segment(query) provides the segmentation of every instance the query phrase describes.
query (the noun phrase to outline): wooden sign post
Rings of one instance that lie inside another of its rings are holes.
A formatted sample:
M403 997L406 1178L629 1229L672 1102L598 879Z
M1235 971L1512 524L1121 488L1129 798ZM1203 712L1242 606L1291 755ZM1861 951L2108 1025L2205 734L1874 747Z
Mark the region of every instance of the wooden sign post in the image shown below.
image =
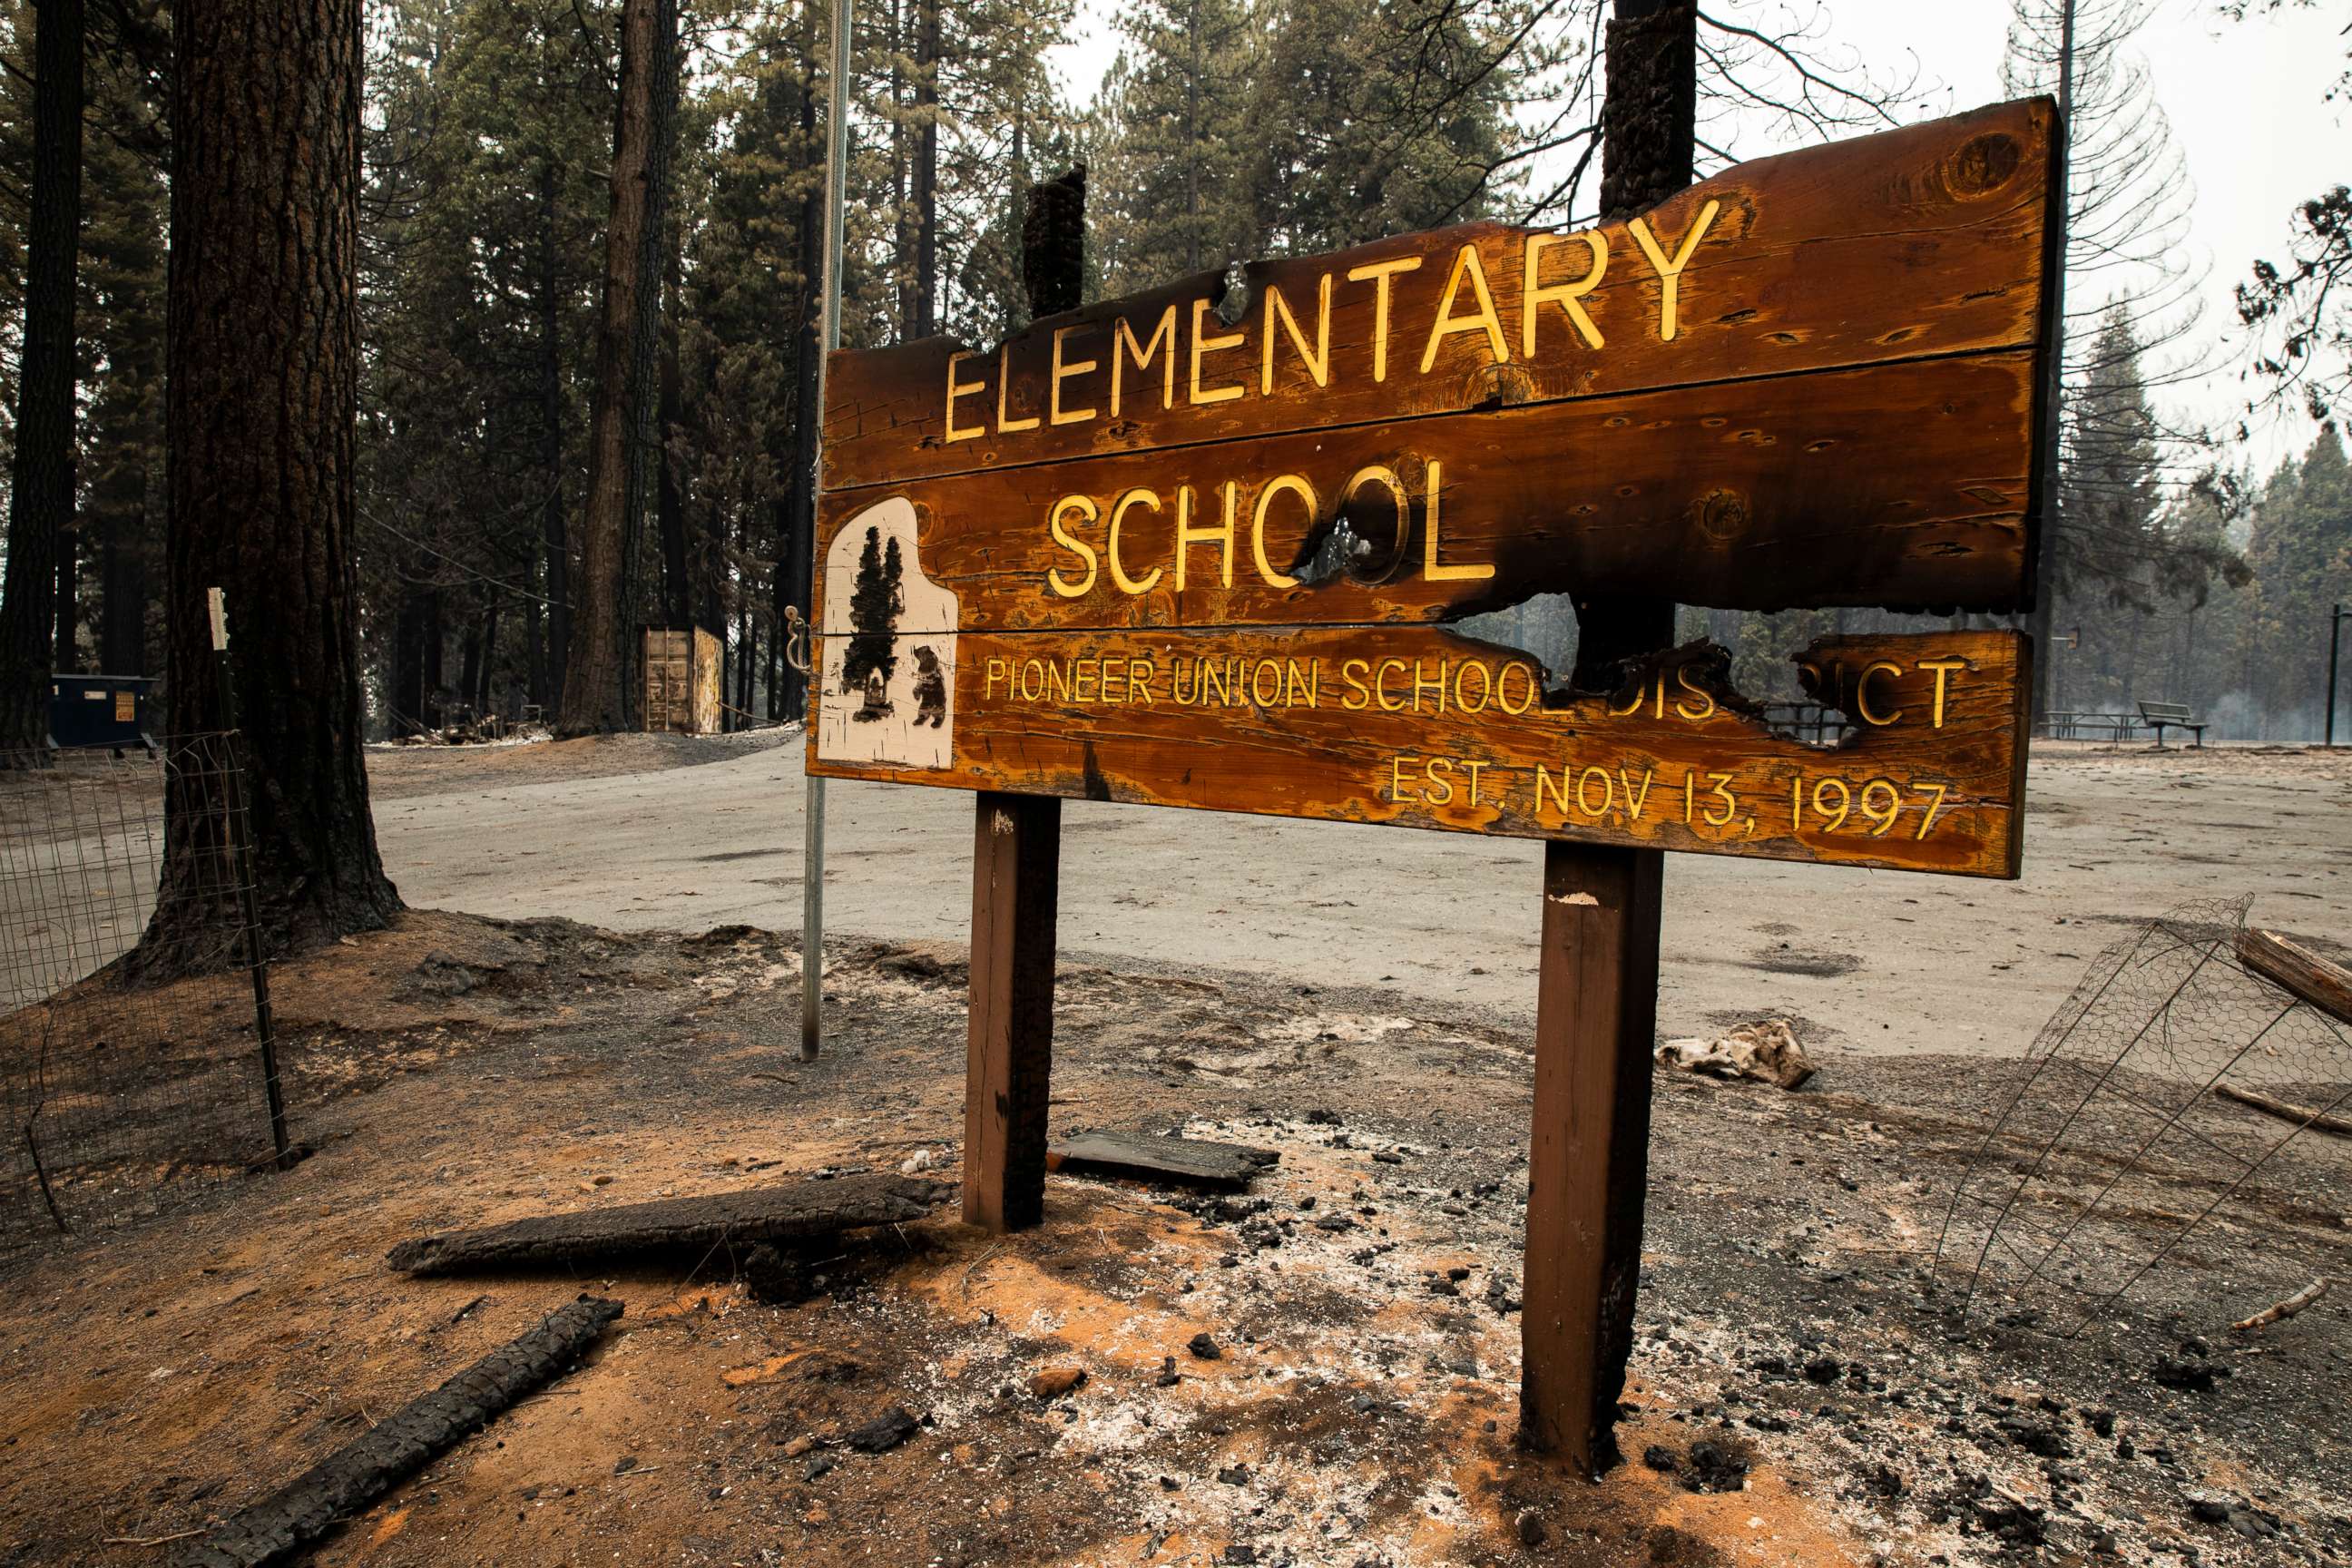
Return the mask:
M1841 605L2008 616L2032 603L2053 246L2052 106L2037 99L1733 168L1625 221L1573 235L1475 225L1189 279L1150 294L1076 308L1075 201L1041 204L1032 224L1069 223L1062 246L1031 236L1041 319L988 352L940 339L834 355L827 367L809 773L977 791L965 1214L997 1229L1035 1223L1043 1191L1060 797L1113 800L1547 839L1526 1289L1523 1429L1531 1444L1603 1467L1629 1341L1643 1198L1662 849L2003 878L2019 869L2032 649L2009 629L1825 637L1795 655L1800 683L1844 724L1833 745L1783 733L1732 682L1720 647L1628 646L1611 606L1679 603L1759 610ZM1448 623L1552 591L1573 594L1601 658L1569 677Z

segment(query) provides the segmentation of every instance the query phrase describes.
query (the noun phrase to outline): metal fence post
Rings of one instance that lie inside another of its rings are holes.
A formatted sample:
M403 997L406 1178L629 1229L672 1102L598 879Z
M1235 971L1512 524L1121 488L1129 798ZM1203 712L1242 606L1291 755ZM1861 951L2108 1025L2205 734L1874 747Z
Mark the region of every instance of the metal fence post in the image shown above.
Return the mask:
M226 830L235 859L259 1046L275 1163L280 1169L288 1163L290 1145L275 1045L267 959L263 947L257 909L255 868L243 787L241 742L234 680L229 658L224 593L219 587L207 589L212 637L225 727Z

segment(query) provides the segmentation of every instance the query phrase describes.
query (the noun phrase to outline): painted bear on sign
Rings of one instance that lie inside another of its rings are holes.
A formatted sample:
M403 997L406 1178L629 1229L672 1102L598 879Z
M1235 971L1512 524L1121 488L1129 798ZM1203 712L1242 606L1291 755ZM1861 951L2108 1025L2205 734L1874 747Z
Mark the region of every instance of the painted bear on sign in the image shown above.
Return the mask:
M947 691L944 676L937 655L929 646L919 646L912 651L918 668L914 688L919 710L914 722L919 726L928 723L934 728L941 728L946 719Z

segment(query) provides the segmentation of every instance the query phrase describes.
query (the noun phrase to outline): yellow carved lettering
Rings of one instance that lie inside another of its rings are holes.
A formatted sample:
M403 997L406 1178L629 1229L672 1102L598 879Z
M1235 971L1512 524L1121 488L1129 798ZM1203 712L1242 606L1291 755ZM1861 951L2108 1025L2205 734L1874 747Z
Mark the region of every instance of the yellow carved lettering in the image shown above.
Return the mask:
M1467 581L1489 579L1496 573L1492 563L1447 565L1439 563L1442 487L1442 462L1433 458L1427 465L1426 497L1423 534L1423 572L1429 581Z
M1287 332L1295 351L1318 388L1329 385L1329 339L1333 278L1328 272L1319 276L1316 345L1311 351L1297 322L1278 288L1269 284L1266 289L1262 337L1262 394L1270 394L1273 387L1277 319Z
M1176 590L1181 593L1187 586L1187 552L1194 542L1217 542L1222 545L1220 584L1226 588L1233 586L1233 559L1238 486L1228 480L1223 488L1223 522L1215 527L1195 528L1191 521L1193 491L1189 485L1179 488L1174 570Z
M1062 384L1066 379L1090 373L1097 368L1097 361L1088 360L1065 364L1064 342L1070 334L1094 330L1090 326L1080 324L1055 329L1053 336L1049 405L1049 421L1055 426L1093 420L1097 411L1092 407L1065 410L1062 405Z
M1461 246L1425 343L1419 370L1425 374L1433 368L1441 340L1448 335L1476 331L1485 331L1494 363L1508 363L1508 348L1475 243ZM1478 302L1474 314L1457 317L1454 312L1460 284L1466 275Z
M1374 280L1376 288L1373 342L1373 378L1376 383L1384 383L1387 370L1387 351L1391 312L1392 280L1397 275L1417 269L1423 265L1423 258L1415 254L1353 268L1347 276L1350 281Z
M1166 350L1163 363L1163 409L1172 406L1176 358L1177 307L1171 303L1164 310L1147 344L1139 345L1125 316L1118 319L1115 334L1109 407L1110 416L1116 419L1120 414L1122 373L1126 361L1131 358L1138 371L1147 370L1153 356Z
M982 392L985 388L984 379L963 384L957 379L957 367L961 362L978 357L968 351L950 353L947 370L947 385L945 407L945 440L949 443L982 437L986 432L985 423L971 428L959 428L955 422L955 403L959 397Z
M1710 198L1703 206L1696 221L1684 237L1671 260L1664 254L1643 216L1633 217L1628 226L1641 250L1661 280L1660 341L1671 341L1677 336L1679 280L1681 274L1720 209L1720 202Z
M1531 360L1536 356L1539 307L1548 302L1558 303L1590 348L1602 348L1603 337L1580 301L1603 280L1608 255L1607 243L1599 233L1589 231L1569 236L1530 234L1525 242L1521 326L1522 357ZM1546 248L1580 239L1589 247L1591 264L1586 275L1575 281L1544 285L1540 283L1540 258Z
M1190 402L1196 405L1219 403L1242 396L1244 389L1241 384L1204 389L1202 384L1202 362L1205 354L1231 350L1244 342L1245 334L1238 331L1220 336L1207 335L1204 325L1212 304L1205 296L1193 300L1190 360Z
M1073 494L1056 500L1049 515L1049 530L1054 542L1071 552L1085 563L1085 575L1074 584L1064 578L1058 566L1048 572L1049 587L1059 595L1069 599L1085 595L1094 585L1097 574L1097 557L1091 546L1067 532L1063 524L1064 514L1076 510L1089 523L1098 517L1097 508L1089 497Z
M1034 429L1040 426L1040 419L1034 415L1024 419L1015 420L1010 417L1008 410L1009 376L1009 343L1001 349L998 371L997 428L1000 434Z
M1868 685L1873 676L1883 671L1899 679L1903 672L1901 665L1882 660L1872 663L1862 673L1855 683L1855 711L1865 723L1877 727L1891 725L1901 719L1904 710L1896 709L1882 716L1873 711L1869 702Z
M1278 589L1299 585L1297 578L1275 571L1266 553L1265 537L1265 518L1271 503L1280 493L1297 494L1305 503L1310 529L1318 514L1318 503L1311 483L1295 473L1276 476L1261 489L1253 509L1252 548L1256 569L1264 581Z
M1121 592L1130 595L1146 594L1159 582L1162 574L1162 568L1156 566L1142 579L1132 578L1124 569L1119 552L1119 532L1126 511L1132 506L1147 506L1157 512L1161 507L1160 498L1154 491L1138 488L1123 493L1114 502L1109 519L1106 552L1113 582ZM1179 561L1179 588L1182 585L1181 555Z
M1951 672L1967 668L1967 660L1958 658L1932 658L1918 661L1918 668L1934 672L1934 679L1931 728L1940 728L1944 722L1948 678Z

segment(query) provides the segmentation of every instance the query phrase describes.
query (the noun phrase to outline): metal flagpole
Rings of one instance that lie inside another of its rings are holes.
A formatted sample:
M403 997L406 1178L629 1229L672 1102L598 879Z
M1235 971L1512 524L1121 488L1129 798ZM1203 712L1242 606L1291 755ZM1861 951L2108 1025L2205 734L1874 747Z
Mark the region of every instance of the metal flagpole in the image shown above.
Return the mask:
M826 356L840 346L849 84L851 77L852 0L835 0L827 120L826 184L822 350ZM825 779L811 774L805 780L803 879L802 1061L816 1059L822 1038L823 939L825 802ZM813 728L818 724L823 673L815 626L809 628L808 656L812 672L805 722ZM818 410L824 408L826 366L821 357L816 381ZM822 563L812 540L813 571ZM824 458L820 443L817 472L822 473Z

